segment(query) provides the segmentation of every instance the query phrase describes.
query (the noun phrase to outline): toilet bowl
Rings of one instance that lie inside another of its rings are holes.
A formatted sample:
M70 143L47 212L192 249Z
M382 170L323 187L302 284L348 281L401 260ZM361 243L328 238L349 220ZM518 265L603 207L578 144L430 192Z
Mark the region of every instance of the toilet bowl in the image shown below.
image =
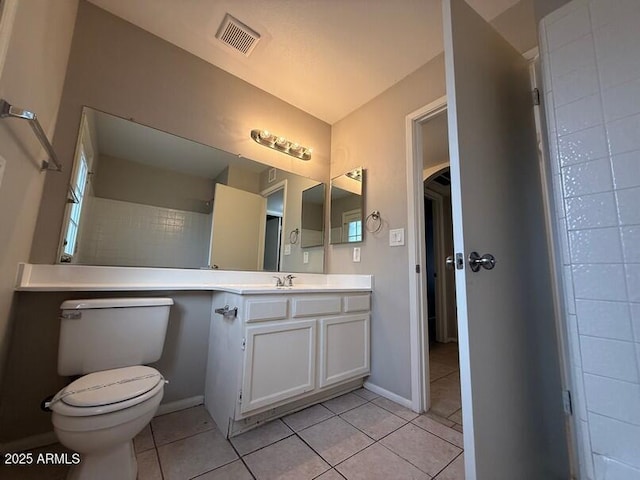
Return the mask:
M80 454L80 464L72 466L67 478L75 480L108 480L112 479L135 480L137 473L137 466L132 440L150 421L156 412L163 396L165 382L161 374L155 369L145 366L132 366L88 374L73 382L58 393L51 402L52 418L55 433L62 444Z
M149 423L156 412L163 396L165 380L158 371L145 365L159 360L163 350L171 306L175 302L170 298L128 298L111 298L68 300L61 304L59 348L58 353L58 374L62 376L81 376L55 395L48 405L52 411L52 420L54 431L62 445L80 454L80 464L72 466L67 478L74 480L136 480L137 468L132 439Z

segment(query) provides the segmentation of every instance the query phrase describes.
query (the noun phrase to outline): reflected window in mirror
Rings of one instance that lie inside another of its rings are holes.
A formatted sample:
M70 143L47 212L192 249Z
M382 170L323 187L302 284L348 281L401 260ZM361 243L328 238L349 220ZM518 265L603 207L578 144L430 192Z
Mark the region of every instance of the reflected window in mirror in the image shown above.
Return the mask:
M364 171L361 167L350 171L331 180L331 210L330 221L331 219L330 244L355 243L363 241L363 229L362 229L364 205L363 182Z
M67 204L60 242L58 262L72 264L177 268L208 268L228 270L263 270L320 273L324 272L324 248L314 249L305 256L300 245L289 245L288 232L301 227L303 191L318 186L319 182L128 120L86 107L83 111L70 187L77 202ZM278 185L287 185L280 192Z
M65 227L63 231L61 262L66 263L72 263L78 248L78 238L83 210L85 195L90 187L89 183L90 179L90 169L93 165L94 153L89 125L86 116L83 114L82 118L73 173L72 171L71 197L67 200L70 206L69 213Z

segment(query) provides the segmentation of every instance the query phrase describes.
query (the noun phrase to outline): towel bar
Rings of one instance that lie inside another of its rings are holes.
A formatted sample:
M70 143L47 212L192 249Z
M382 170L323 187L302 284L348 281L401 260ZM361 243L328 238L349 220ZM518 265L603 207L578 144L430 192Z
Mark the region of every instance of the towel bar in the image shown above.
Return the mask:
M27 120L39 141L46 150L49 156L49 160L44 160L42 163L42 170L47 170L62 171L62 167L58 160L53 148L39 122L35 113L13 106L3 99L0 99L0 118L18 118ZM50 166L52 162L54 166Z

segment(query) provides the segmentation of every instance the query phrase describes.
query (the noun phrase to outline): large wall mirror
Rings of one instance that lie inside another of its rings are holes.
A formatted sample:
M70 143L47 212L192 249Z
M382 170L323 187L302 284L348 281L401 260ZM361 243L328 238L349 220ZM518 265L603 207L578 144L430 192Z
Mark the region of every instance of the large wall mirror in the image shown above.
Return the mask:
M354 243L363 242L363 212L364 208L363 181L364 172L363 168L359 167L331 180L330 207L330 240L331 244Z
M324 190L324 185L314 180L290 173L118 117L86 107L82 114L72 175L72 195L69 199L59 247L59 262L73 264L186 268L216 268L228 270L258 270L323 273L324 251L322 239L322 221L306 228L304 219L308 209L304 205L309 191ZM290 233L303 231L302 240L315 238L311 245L292 242ZM313 195L313 202L324 201L324 195Z

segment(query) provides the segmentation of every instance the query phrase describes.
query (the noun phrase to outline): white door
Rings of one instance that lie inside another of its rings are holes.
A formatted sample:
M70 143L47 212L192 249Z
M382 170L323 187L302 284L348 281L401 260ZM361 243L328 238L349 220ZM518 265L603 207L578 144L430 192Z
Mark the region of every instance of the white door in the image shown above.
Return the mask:
M315 389L316 335L316 320L303 320L290 322L280 322L273 324L247 327L243 373L241 409L242 414L261 408L266 407Z
M526 62L514 49L462 0L443 0L446 76L451 164L454 249L463 259L462 269L456 268L456 288L459 335L466 480L537 479L568 478L563 430L563 422L549 264L545 231L530 82ZM468 259L473 251L496 256L495 269L472 272Z
M210 266L217 265L219 269L242 270L263 270L266 216L266 199L259 195L234 188L218 183L215 188L213 211L210 257Z

